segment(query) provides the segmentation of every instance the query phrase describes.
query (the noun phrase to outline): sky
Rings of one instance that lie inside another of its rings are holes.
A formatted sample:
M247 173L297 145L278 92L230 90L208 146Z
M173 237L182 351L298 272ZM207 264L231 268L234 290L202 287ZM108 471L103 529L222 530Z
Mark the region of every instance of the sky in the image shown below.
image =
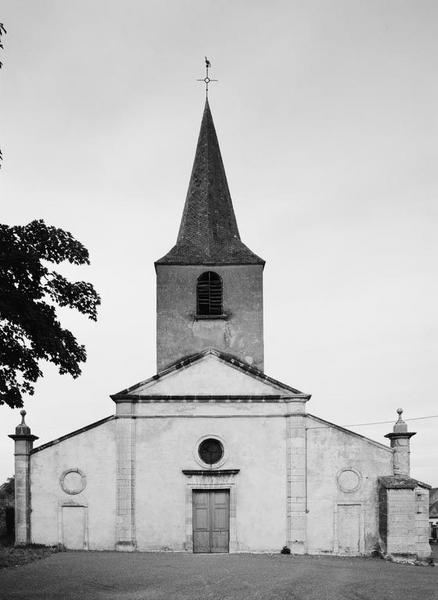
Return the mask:
M38 218L69 231L90 250L91 266L60 268L66 276L92 282L103 298L97 324L66 309L59 312L61 320L87 348L88 359L76 381L47 364L34 396L26 399L27 423L42 444L115 412L110 395L155 374L155 262L175 244L204 105L204 55L212 62L210 102L242 240L266 261L264 284L265 372L271 376L312 395L307 411L384 443L401 406L411 432L411 475L438 487L437 444L438 418L422 418L438 415L437 388L438 358L437 196L438 4L432 0L229 0L157 0L93 1L3 0L1 19L7 29L0 61L0 144L5 158L0 173L1 221L8 224L24 224ZM13 442L8 437L20 420L17 409L0 406L0 481L13 474Z

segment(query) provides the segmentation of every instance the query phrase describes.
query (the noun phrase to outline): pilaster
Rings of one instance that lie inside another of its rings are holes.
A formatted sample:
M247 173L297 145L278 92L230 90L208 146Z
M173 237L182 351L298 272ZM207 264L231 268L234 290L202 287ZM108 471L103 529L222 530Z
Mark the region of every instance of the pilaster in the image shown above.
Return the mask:
M122 551L132 551L136 549L135 519L135 465L136 421L134 416L130 415L118 417L116 423L117 457L116 484L117 488L116 511L116 549Z
M306 414L299 414L287 416L287 531L287 544L293 554L304 554L307 550L307 514L306 455L307 451L306 444Z

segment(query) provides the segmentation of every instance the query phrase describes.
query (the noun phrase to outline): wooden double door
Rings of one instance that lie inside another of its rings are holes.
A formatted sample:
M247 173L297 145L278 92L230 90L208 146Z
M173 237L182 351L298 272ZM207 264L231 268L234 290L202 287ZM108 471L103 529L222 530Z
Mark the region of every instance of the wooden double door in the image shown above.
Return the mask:
M193 553L229 553L229 490L193 490Z

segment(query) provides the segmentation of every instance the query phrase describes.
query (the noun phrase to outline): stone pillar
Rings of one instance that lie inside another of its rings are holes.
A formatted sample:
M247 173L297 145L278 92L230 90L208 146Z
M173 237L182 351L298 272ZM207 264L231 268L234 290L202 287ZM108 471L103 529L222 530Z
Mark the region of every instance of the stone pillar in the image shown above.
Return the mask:
M393 475L379 477L379 530L384 553L393 557L401 556L424 559L431 555L428 539L428 485L420 483L410 477L410 438L416 433L407 431L407 425L402 419L403 409L397 409L398 419L393 428L393 432L384 436L390 439L393 452Z
M416 534L415 491L416 482L408 477L399 477L387 476L379 478L379 495L380 531L384 553L393 557L402 556L415 558L416 554L416 546L417 538Z
M116 478L117 492L116 509L117 513L116 518L116 550L125 551L134 551L136 547L135 518L135 418L127 415L118 417L116 423L117 465ZM125 409L129 410L131 406L129 403L118 405L118 411Z
M415 432L408 432L406 423L402 419L403 409L400 408L396 410L399 416L393 428L393 432L385 435L385 437L390 439L391 447L393 450L393 474L396 476L410 476L410 438L416 434Z
M293 414L287 417L287 538L287 544L293 554L304 554L307 550L307 527L306 523L307 515L306 482L306 419L306 414Z
M15 546L23 546L29 544L31 540L30 521L30 505L31 501L30 488L30 453L33 447L33 443L38 437L31 434L31 430L25 423L26 410L21 410L22 422L15 428L15 433L8 436L15 441L15 450L14 454L15 458Z

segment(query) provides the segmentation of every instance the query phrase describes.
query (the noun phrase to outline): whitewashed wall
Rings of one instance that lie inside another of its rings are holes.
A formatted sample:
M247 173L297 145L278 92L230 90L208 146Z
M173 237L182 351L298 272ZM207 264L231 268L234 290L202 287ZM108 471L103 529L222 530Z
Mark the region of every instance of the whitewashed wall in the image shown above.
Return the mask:
M342 548L337 547L339 541L340 511L345 510L347 506L356 505L361 516L361 552L368 554L375 550L379 539L377 477L383 475L392 475L392 452L389 448L311 417L307 417L307 475L308 503L307 536L308 552L313 554L338 552L342 553ZM353 489L358 480L358 489ZM346 486L341 486L344 479Z
M277 552L287 543L287 412L301 412L303 404L259 402L197 403L148 402L137 404L122 403L118 407L120 414L134 424L132 441L135 459L133 517L138 550L191 551L191 496L193 488L209 485L213 488L230 488L232 520L230 551ZM84 507L85 523L84 547L91 549L114 549L116 541L116 420L111 420L67 438L31 455L31 483L32 505L31 534L33 543L55 544L63 542L63 534L68 535L69 507ZM374 550L378 541L378 513L377 476L392 474L392 451L388 448L309 416L307 420L307 482L306 551L310 553L330 553L343 552L338 546L337 513L350 505L359 507L362 531L359 551L367 554ZM187 476L181 470L202 470L197 453L198 442L205 436L219 437L224 445L225 456L219 467L223 469L239 469L239 473L225 478ZM70 469L78 469L86 478L86 486L79 494L68 494L62 488L59 477ZM356 476L359 481L357 489L344 491L342 481L348 486Z
M285 419L278 417L252 417L242 415L238 417L214 418L210 417L162 419L137 419L136 450L137 461L136 478L136 528L138 548L142 550L192 550L187 545L186 516L191 509L190 501L191 487L194 483L193 479L183 474L181 469L202 469L196 458L198 442L202 436L209 435L219 437L224 445L226 460L221 464L220 469L241 469L232 479L237 525L237 543L229 549L236 551L269 551L278 552L286 542L286 482ZM219 489L223 483L226 488L228 479L212 477L208 481ZM258 408L254 405L246 405L247 412ZM203 486L207 480L200 478L196 480Z
M116 459L114 430L116 421L111 420L63 440L31 455L31 538L33 543L52 545L63 543L63 507L83 506L85 522L84 540L88 549L113 549L115 542L115 485ZM86 476L86 485L83 491L77 494L67 494L61 487L60 476L69 469L78 469Z

